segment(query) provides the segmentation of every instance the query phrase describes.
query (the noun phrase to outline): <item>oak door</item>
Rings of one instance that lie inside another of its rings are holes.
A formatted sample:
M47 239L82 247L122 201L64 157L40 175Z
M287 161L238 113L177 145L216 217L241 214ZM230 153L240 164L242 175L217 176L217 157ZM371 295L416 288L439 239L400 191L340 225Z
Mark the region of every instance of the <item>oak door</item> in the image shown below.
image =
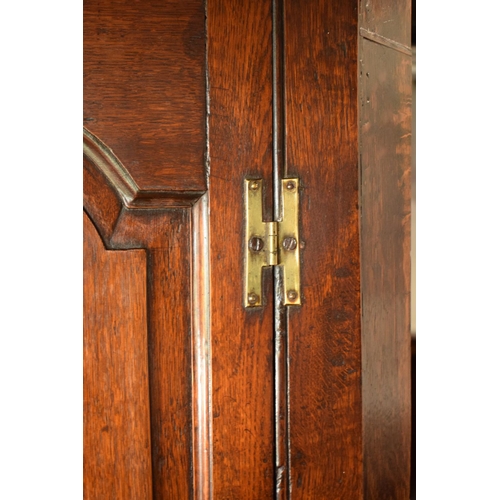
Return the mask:
M409 192L411 67L409 2L358 3L354 1L222 0L144 1L84 0L84 430L84 498L177 499L401 499L409 497L409 453L410 449ZM244 179L264 180L264 221L277 220L280 214L280 181L291 177L299 179L300 215L301 306L284 306L280 269L267 268L263 274L262 307L244 307Z

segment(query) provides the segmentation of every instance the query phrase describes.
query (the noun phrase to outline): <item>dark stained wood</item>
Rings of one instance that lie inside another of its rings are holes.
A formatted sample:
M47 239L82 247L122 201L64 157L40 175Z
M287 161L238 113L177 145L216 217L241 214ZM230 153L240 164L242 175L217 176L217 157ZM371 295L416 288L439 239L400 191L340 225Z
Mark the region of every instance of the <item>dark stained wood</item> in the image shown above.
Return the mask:
M124 165L107 144L84 127L83 132L84 161L92 163L96 167L96 171L89 174L86 170L84 181L93 183L93 189L88 192L92 193L96 190L101 191L106 183L111 183L116 193L112 198L118 196L119 204L123 203L127 208L148 208L157 209L175 207L192 207L200 197L200 193L178 190L174 192L160 189L154 190L141 190ZM101 204L108 205L109 203L106 196L96 195L91 206L97 209ZM108 181L102 182L101 177L104 175ZM94 175L95 179L91 180Z
M405 45L368 30L360 26L360 35L366 39L395 50L407 55L412 55L412 51L411 48Z
M148 339L150 374L151 417L153 473L153 489L155 499L189 498L192 490L192 382L191 378L192 360L190 281L191 273L190 241L191 237L190 214L187 210L156 211L152 210L125 210L121 217L112 241L113 247L143 246L148 249Z
M116 218L116 200L120 198L109 179L87 158L85 164L89 181L85 185L86 211L95 217L101 234L106 234L108 227L113 228L106 242L107 247L118 250L144 248L147 257L142 295L143 302L147 296L147 337L149 373L149 401L151 420L151 447L148 451L151 458L152 491L155 499L186 498L206 498L206 492L195 489L193 471L200 469L199 459L193 456L193 412L208 404L206 391L199 391L197 384L207 387L207 381L201 376L193 380L194 361L193 344L196 340L192 334L192 257L191 250L192 236L191 211L184 209L129 209L122 203L120 213ZM202 400L193 402L193 397L201 394ZM106 196L106 203L101 197ZM120 254L124 252L110 252Z
M106 251L96 230L89 218L84 213L84 303L83 307L84 327L84 498L90 500L117 498L152 498L152 489L147 344L146 268L146 256L144 250L133 250L125 252Z
M361 202L361 252L363 296L362 348L363 356L363 418L365 485L365 499L409 498L411 432L410 365L410 232L411 106L411 56L368 40L361 40L360 108Z
M245 177L264 178L268 189L267 210L271 217L272 167L272 13L270 1L246 1L209 0L208 5L208 61L210 80L210 117L209 121L210 153L210 243L213 431L213 498L218 500L231 499L261 499L274 498L273 310L271 274L267 274L264 288L267 307L246 311L243 306L243 211L243 181Z
M98 229L105 242L109 242L111 238L122 209L122 200L111 187L103 173L99 170L95 168L94 164L84 155L83 160L83 189L84 205L88 214Z
M360 27L385 38L403 45L409 48L411 43L411 2L407 0L365 0L359 3L360 9Z
M142 1L128 0L84 0L84 125L102 139L123 162L141 191L153 190L174 193L178 191L199 194L206 190L205 154L206 146L205 6L203 0Z
M357 1L208 0L205 34L205 4L197 0L159 2L85 0L85 68L84 207L94 246L86 263L86 357L85 478L86 498L225 499L406 499L409 495L410 412L409 367L409 156L411 60L406 43L406 1L399 5L393 0L359 5ZM272 186L283 176L301 178L302 307L280 308L272 271L264 272L264 307L246 310L243 306L243 179L265 179L265 221L279 213ZM101 416L90 407L115 417L115 427L100 422ZM209 89L210 113L207 120L205 84ZM210 166L210 187L207 193L205 163Z
M153 455L153 474L155 498L167 499L172 498L189 498L193 483L192 470L192 382L191 378L192 362L192 343L190 327L191 314L190 307L190 214L186 211L180 211L161 219L158 228L164 234L160 227L168 228L168 238L164 245L150 247L148 253L148 274L149 346L151 373L150 379L151 395L152 433L159 438L154 442ZM156 224L147 222L150 229Z
M343 0L336 2L295 2L290 0L285 3L285 78L287 143L286 168L288 176L300 176L301 196L302 282L303 306L289 309L289 327L290 431L292 495L294 499L358 499L362 497L361 355L358 191L357 76L357 21L355 0Z

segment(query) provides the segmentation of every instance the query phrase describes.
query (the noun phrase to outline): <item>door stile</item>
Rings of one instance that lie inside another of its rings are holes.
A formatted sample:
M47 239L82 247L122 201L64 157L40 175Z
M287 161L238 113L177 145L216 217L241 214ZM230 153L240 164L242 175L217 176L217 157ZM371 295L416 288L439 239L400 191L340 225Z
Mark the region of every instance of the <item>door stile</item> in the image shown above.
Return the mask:
M275 497L275 481L274 448L275 444L274 405L274 329L272 272L268 269L264 272L262 293L263 305L249 309L245 307L243 294L244 252L247 247L243 237L242 224L244 213L244 179L264 179L264 221L272 220L273 119L272 36L272 0L228 2L224 0L209 0L207 4L208 66L210 99L209 128L210 158L209 213L210 249L210 299L213 455L213 498L218 499L266 499Z
M301 203L300 229L302 305L288 310L289 373L290 465L294 500L337 498L359 500L362 496L363 465L362 460L360 308L359 261L357 93L357 1L341 0L337 2L305 2L285 1L286 130L287 134L286 163L288 177L300 177Z

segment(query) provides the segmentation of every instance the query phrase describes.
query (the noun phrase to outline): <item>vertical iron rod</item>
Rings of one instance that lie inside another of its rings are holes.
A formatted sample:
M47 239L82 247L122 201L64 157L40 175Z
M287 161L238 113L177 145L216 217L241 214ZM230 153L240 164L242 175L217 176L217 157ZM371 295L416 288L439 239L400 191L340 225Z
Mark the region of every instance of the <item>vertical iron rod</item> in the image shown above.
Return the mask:
M288 406L289 402L288 393L288 349L287 326L287 309L284 303L284 292L281 266L274 266L274 301L275 305L274 324L274 356L275 410L275 500L291 499L289 461L289 417ZM283 0L272 0L272 29L273 99L272 112L273 134L273 212L274 220L280 220L282 215L281 196L281 181L285 176L285 147L284 114L285 110L284 93L284 57Z

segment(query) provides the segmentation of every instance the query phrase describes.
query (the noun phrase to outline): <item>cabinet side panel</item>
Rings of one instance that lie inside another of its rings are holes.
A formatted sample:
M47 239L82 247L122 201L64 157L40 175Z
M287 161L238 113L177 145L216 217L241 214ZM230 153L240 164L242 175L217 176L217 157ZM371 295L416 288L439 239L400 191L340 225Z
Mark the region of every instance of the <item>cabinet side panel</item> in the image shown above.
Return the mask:
M411 2L407 0L365 0L360 3L360 27L368 31L367 36L374 34L377 40L380 36L409 48L411 41Z
M365 497L369 499L392 498L409 498L411 430L410 369L410 251L411 87L411 56L368 40L362 40L362 56L360 84L361 223L363 338L363 399L364 433Z
M146 282L146 256L143 249L123 252L106 251L96 230L89 218L84 213L84 302L83 306L84 328L84 498L89 500L115 498L151 498L152 491L147 342Z
M362 494L361 352L358 192L357 75L357 4L356 0L297 2L285 1L285 17L286 168L288 177L299 177L301 186L302 306L289 308L289 381L291 486L293 499L360 499Z

